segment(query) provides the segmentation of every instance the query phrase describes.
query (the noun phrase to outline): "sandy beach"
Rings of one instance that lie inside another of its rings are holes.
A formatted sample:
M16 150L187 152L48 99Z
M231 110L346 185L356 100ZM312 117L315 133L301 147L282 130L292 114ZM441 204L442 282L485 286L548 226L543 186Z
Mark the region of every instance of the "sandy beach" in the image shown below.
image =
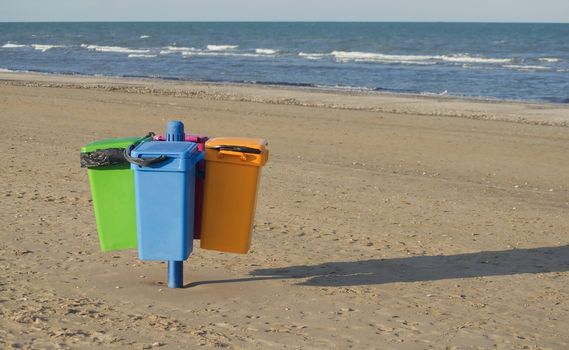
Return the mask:
M44 349L127 348L193 349L200 348L267 349L569 349L569 105L468 100L446 97L237 85L210 84L175 81L0 73L0 120L3 131L0 150L0 221L0 342L2 348ZM225 254L196 249L185 265L186 289L167 289L165 263L138 260L136 251L100 253L86 170L79 167L79 147L102 138L145 135L148 131L162 132L168 119L184 120L187 131L214 136L262 137L268 139L271 157L263 171L251 252L247 255Z

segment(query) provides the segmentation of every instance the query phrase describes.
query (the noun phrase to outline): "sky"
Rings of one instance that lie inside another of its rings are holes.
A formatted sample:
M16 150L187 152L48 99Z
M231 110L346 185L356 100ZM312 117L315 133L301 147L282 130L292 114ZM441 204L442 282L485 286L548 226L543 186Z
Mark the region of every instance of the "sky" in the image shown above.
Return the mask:
M5 0L0 0L0 22L25 21L430 21L459 22L554 22L569 23L569 0L367 0L203 0L197 1L185 0Z

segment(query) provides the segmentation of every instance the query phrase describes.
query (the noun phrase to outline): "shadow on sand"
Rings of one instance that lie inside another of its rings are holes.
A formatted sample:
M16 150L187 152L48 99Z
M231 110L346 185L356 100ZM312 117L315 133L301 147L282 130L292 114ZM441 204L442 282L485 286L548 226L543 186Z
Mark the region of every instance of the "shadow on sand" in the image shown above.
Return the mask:
M399 282L431 281L448 279L528 274L569 271L569 245L564 246L481 252L455 255L421 256L387 259L379 259L343 262L332 262L315 265L292 266L283 268L254 270L250 273L253 277L240 279L201 281L194 282L184 286L187 288L205 284L228 283L254 281L269 279L303 279L298 285L317 286L347 286L372 285Z

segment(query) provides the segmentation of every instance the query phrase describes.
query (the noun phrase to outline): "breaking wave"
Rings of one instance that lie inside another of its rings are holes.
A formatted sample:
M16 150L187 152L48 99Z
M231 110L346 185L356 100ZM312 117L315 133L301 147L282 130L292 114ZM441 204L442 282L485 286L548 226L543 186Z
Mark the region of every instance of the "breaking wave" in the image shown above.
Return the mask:
M26 45L16 44L8 42L8 43L5 44L1 47L4 48L21 48L26 47Z
M539 58L539 61L551 63L555 63L560 61L560 59L559 58L551 57L541 57L543 58Z
M36 50L43 52L45 52L54 48L64 48L67 46L61 45L55 45L37 44L32 44L31 46Z
M470 56L465 54L447 55L393 55L377 53L342 51L334 51L330 54L336 61L343 62L349 61L366 62L381 62L404 63L422 63L426 62L435 63L438 61L454 62L461 63L486 63L495 64L512 62L513 58L490 58L475 56Z
M160 52L161 55L165 55L175 53L179 53L196 51L198 49L196 49L192 47L182 47L172 46L168 46L163 48L162 49Z
M453 62L468 63L482 63L495 64L513 62L514 58L490 58L475 56L471 56L463 54L453 55L449 56L445 55L441 56L432 56L436 59L439 59L443 61Z
M472 63L493 64L507 63L513 62L513 58L492 58L476 56L472 56L464 54L446 55L395 55L378 53L354 51L333 51L330 53L310 53L300 52L297 56L310 60L319 60L325 58L329 58L339 62L367 62L390 63L415 64L435 64L439 62Z
M153 54L130 54L129 53L128 58L154 58L158 56L154 54Z
M327 54L321 53L311 53L299 52L298 56L310 60L319 60L324 58L328 55Z
M81 47L85 48L92 51L105 52L118 53L141 54L148 53L151 51L147 49L134 49L116 46L105 46L93 45L81 44Z
M520 71L535 71L542 70L540 71L547 70L551 70L551 68L549 67L533 65L503 65L504 68L512 69Z
M224 56L239 57L266 57L266 55L260 54L246 53L242 53L220 52L212 52L200 50L196 50L192 51L184 51L180 53L184 56L210 56L214 57L216 56L220 57Z
M262 48L258 48L254 50L257 54L272 55L276 54L279 51L272 49Z
M214 51L223 51L232 50L238 48L238 45L207 45L207 50Z

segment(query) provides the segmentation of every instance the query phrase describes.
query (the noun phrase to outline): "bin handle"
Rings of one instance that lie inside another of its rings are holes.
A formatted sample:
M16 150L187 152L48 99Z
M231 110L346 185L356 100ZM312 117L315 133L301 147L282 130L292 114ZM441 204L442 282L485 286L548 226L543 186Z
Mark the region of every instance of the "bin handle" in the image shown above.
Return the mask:
M233 145L219 145L217 146L211 147L211 149L215 149L221 152L222 151L231 151L245 153L260 154L263 152L259 149L250 147Z
M219 150L218 156L222 157L225 155L239 156L241 160L246 161L247 159L247 154L243 152L234 151L226 150Z
M164 155L152 158L139 158L131 157L130 154L131 152L137 145L150 139L155 135L153 132L149 132L143 139L136 142L124 150L124 157L129 163L145 167L149 166L153 164L161 162L167 159L168 157Z

